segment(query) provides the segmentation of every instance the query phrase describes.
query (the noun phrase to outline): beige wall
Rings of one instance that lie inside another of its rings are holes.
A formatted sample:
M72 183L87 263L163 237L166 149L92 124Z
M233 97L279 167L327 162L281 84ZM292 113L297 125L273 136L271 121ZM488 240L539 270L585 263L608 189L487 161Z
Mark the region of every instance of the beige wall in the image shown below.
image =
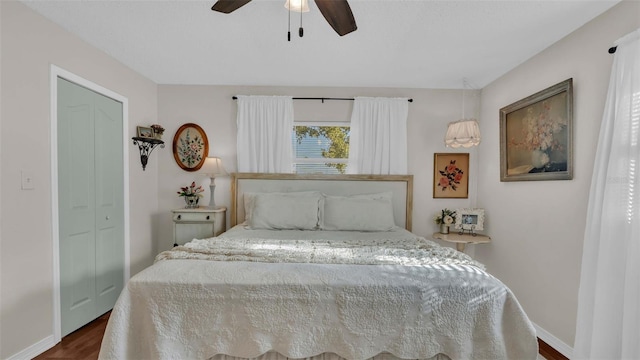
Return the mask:
M606 50L620 37L640 27L640 1L624 1L483 89L481 99L481 129L485 143L480 149L480 169L478 206L486 209L488 221L487 229L493 239L492 245L477 248L476 257L488 266L489 270L512 289L533 322L572 348L574 342L577 300L586 212L596 146L613 57ZM568 78L574 78L574 179L570 181L499 182L499 109L529 95Z
M442 208L468 207L472 199L432 199L433 156L434 152L465 152L445 148L443 138L448 122L459 119L462 114L462 90L444 90L372 88L267 87L199 86L159 85L158 100L160 121L166 129L166 138L169 142L182 123L195 122L204 129L209 140L209 155L222 157L225 168L230 172L236 170L236 102L232 99L232 95L289 95L297 97L343 97L366 96L407 97L415 99L409 106L408 131L409 173L414 175L414 203L413 232L426 236L435 231L437 226L432 222L433 215ZM204 174L183 171L175 163L170 146L159 152L159 176L158 193L160 213L155 220L158 225L157 250L169 247L172 243L172 227L170 210L184 206L184 202L175 194L179 187L194 181L205 186L206 192L203 200L207 205L209 197L208 185L210 180ZM296 100L294 104L295 120L312 121L349 121L352 105L351 101L318 101ZM230 193L229 178L217 178L216 183L216 204L230 206ZM478 113L478 90L465 90L466 115ZM477 178L476 168L470 170L472 182ZM472 162L475 156L475 150L471 150Z
M1 304L0 313L0 358L6 358L52 335L53 331L53 289L52 266L50 144L50 95L49 80L50 64L56 65L128 98L129 102L129 133L134 137L136 125L149 125L157 120L157 85L55 25L18 2L1 1L2 95L0 152L1 174L1 211L0 235L2 251L0 259ZM153 258L150 215L157 211L157 191L158 168L157 157L153 156L146 172L142 171L137 151L128 139L130 155L131 231L131 273L134 274L150 264ZM23 169L33 173L35 190L21 190L20 173Z

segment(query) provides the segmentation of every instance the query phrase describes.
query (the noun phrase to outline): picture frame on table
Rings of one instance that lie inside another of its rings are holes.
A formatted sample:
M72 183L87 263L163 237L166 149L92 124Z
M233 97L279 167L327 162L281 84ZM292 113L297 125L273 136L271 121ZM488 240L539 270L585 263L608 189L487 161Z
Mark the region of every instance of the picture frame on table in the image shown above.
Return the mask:
M174 158L178 166L182 169L190 172L199 170L202 166L208 155L209 146L207 136L203 129L198 125L193 123L186 123L179 128L176 132L173 139L173 152Z
M456 216L454 224L454 228L463 231L468 231L472 232L485 230L484 229L485 214L484 209L478 208L464 208L460 209L456 209Z
M433 194L433 198L468 198L469 176L469 153L434 153L434 160Z
M151 127L137 126L136 131L137 137L148 138L154 138L154 133L152 128Z
M569 180L573 178L573 82L570 78L500 109L500 181Z

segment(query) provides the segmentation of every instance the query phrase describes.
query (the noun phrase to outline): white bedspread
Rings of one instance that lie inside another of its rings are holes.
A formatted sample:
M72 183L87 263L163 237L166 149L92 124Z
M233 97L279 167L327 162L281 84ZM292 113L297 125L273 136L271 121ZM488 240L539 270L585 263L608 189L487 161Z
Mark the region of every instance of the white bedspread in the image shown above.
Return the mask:
M466 255L447 248L443 248L403 230L381 233L350 233L350 241L339 241L344 235L331 232L304 232L306 238L313 237L312 241L299 241L301 232L245 230L237 227L217 238L196 241L159 255L157 263L131 278L112 312L102 345L99 359L207 359L218 354L249 358L271 351L293 358L308 357L330 351L348 359L362 359L386 352L402 358L429 358L440 353L455 359L534 359L538 356L535 331L511 291Z

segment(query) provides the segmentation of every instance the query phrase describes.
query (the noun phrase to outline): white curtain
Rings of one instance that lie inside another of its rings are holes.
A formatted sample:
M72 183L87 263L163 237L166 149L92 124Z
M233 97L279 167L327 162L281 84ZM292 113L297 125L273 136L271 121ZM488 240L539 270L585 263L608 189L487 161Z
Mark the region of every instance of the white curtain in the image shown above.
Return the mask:
M237 168L239 172L284 173L291 173L293 168L292 148L293 114L293 101L291 96L237 96L238 111L237 116Z
M350 127L350 140L347 172L354 174L407 174L407 130L408 98L379 98L355 97Z
M640 107L640 29L616 41L617 49L615 54L603 119L601 126L591 186L584 243L573 359L640 359Z

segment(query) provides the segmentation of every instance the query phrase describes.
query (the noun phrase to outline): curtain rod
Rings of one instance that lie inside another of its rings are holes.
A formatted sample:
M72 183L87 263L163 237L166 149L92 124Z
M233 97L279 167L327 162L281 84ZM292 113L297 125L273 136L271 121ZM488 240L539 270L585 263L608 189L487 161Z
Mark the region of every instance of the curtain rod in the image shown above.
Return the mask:
M608 53L613 54L616 52L617 48L617 46L613 46L615 47L611 47L608 49Z
M324 103L325 100L349 100L353 102L354 98L337 98L317 97L294 97L291 99L296 100L320 100ZM237 100L237 96L232 96L233 100ZM413 102L413 99L409 98L411 99L408 99L408 102Z

